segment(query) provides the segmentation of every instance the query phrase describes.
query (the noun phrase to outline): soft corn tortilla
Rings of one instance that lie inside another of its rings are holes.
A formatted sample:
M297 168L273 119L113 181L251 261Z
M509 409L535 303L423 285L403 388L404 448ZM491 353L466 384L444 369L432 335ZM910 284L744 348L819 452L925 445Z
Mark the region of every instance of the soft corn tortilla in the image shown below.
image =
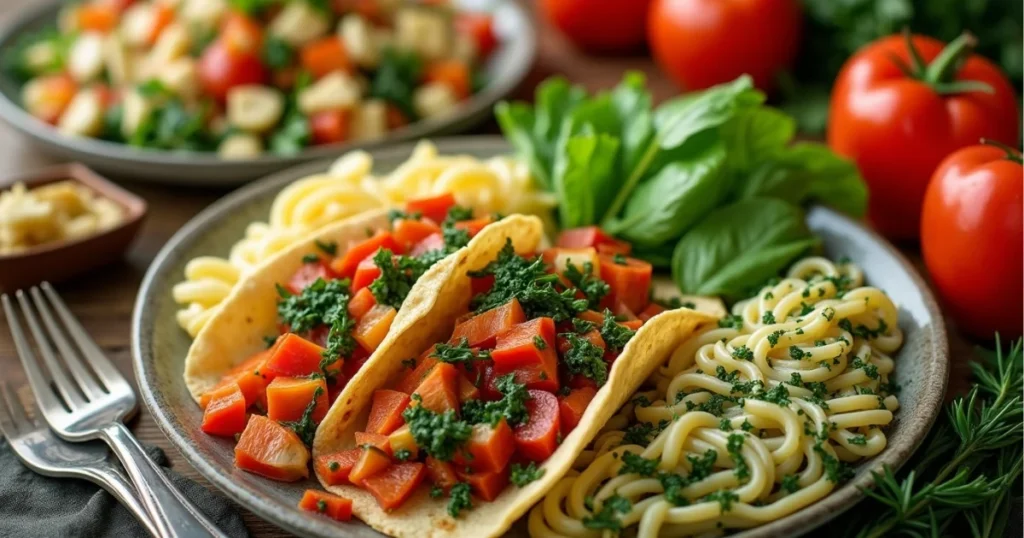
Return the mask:
M674 349L701 326L716 321L715 316L681 308L658 315L645 324L627 345L611 370L608 381L598 392L579 424L542 466L545 472L541 478L522 488L511 485L492 503L475 499L473 509L466 511L456 520L447 515L447 498L431 499L423 486L400 508L389 513L381 509L371 494L355 486L329 486L319 477L327 490L353 500L353 512L375 530L397 537L463 537L481 538L501 535L554 485L570 468L572 463L610 418L657 366L665 362ZM442 271L421 278L399 313L407 330L392 331L377 352L348 385L317 430L313 448L315 457L354 447L354 433L365 427L373 391L387 386L401 374L403 359L417 356L431 345L450 336L456 318L467 309L471 293L467 271L480 269L494 259L509 237L519 253L534 253L542 241L542 227L538 218L514 216L481 232L467 248L448 258Z
M197 402L201 395L214 387L228 370L266 347L265 336L278 334L277 293L276 284L286 282L303 265L302 257L307 254L321 252L315 243L337 243L340 255L353 244L366 239L366 229L384 229L389 223L386 210L373 210L340 221L315 231L264 261L241 279L194 340L186 358L184 376L186 385Z

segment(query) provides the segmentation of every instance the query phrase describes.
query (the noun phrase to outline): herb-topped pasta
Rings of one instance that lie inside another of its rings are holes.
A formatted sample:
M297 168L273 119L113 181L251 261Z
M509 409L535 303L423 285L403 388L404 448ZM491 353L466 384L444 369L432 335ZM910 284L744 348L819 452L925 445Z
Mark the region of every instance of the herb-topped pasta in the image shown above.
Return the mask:
M847 465L879 454L886 446L885 430L898 406L896 386L888 380L895 366L890 355L903 344L895 305L881 290L863 285L863 275L856 266L815 257L796 262L786 278L733 307L733 314L689 338L648 381L649 390L637 393L575 464L576 471L562 479L532 511L528 523L531 536L600 536L603 530L620 530L635 526L638 537L699 535L755 526L786 516L824 497L851 472Z
M424 141L417 145L408 160L386 175L373 175L373 159L368 152L354 151L342 156L324 173L303 178L282 190L273 201L267 222L254 222L247 227L245 234L231 249L227 258L203 256L190 261L185 267L185 280L174 287L173 296L183 307L177 314L178 324L194 337L210 317L213 309L225 299L241 276L294 242L326 225L372 209L401 206L405 201L450 192L459 204L483 213L526 213L548 218L556 202L554 196L536 188L526 165L508 157L495 157L484 160L465 155L440 155L432 143Z

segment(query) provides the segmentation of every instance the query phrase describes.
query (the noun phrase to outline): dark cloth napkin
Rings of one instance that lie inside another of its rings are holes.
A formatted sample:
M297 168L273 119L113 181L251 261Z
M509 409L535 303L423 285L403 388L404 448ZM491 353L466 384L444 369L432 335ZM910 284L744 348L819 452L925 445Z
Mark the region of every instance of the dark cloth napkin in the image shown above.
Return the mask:
M58 537L62 538L145 537L147 533L130 512L121 505L114 497L98 486L84 480L68 478L52 478L40 475L23 466L5 440L0 437L0 537L13 538ZM147 447L148 455L165 469L175 485L227 535L233 537L247 537L248 533L241 516L229 500L167 468L168 463L164 453L156 447Z

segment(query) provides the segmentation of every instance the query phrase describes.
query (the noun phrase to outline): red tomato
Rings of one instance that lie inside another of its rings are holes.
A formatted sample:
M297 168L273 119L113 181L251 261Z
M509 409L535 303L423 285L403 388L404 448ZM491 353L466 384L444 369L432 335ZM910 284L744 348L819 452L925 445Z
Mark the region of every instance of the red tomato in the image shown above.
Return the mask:
M1013 88L997 66L980 56L969 54L970 37L960 37L948 46L953 48L945 54L946 67L932 65L929 71L938 72L936 76L913 64L908 47L908 39L926 64L934 61L944 49L941 42L927 37L894 35L879 40L865 47L847 61L840 73L832 92L827 133L828 144L837 152L855 161L870 188L868 218L881 233L895 239L916 239L920 229L921 206L929 180L941 160L957 149L974 144L983 137L1013 145L1018 139L1018 110ZM977 84L986 84L992 93L977 90ZM963 87L965 82L975 87Z
M634 50L643 44L648 10L651 0L540 0L539 5L544 16L566 36L578 46L583 49L595 52L621 52Z
M309 119L313 143L318 145L335 143L344 141L348 138L349 132L349 115L347 111L343 110L332 110L330 111L324 111L313 114Z
M458 32L471 38L475 44L479 57L486 58L497 47L498 41L493 28L493 19L491 15L483 13L463 12L456 13L455 20L455 27Z
M758 88L767 91L772 89L777 75L788 68L795 58L800 40L802 21L801 9L797 0L653 0L648 15L648 43L658 64L678 85L687 90L697 90L730 81L745 73L749 74Z
M250 84L262 84L268 77L268 73L257 55L232 53L221 41L216 41L204 50L199 62L199 76L202 87L208 94L221 101L226 100L228 91L235 86Z
M933 282L961 328L975 337L989 339L997 330L1004 340L1020 337L1024 323L1024 245L1023 201L1024 175L1020 154L991 146L977 145L961 149L948 156L937 168L926 191L921 220L921 245L925 262Z

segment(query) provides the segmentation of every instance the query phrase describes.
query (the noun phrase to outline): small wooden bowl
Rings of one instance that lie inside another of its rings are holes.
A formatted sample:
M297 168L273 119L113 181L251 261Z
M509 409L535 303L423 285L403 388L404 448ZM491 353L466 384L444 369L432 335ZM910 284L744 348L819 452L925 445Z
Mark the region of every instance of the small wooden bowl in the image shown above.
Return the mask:
M79 182L99 195L116 203L125 210L124 220L117 226L93 235L71 241L58 241L37 246L15 254L0 255L0 291L11 291L27 287L43 281L57 282L112 262L122 255L137 233L147 210L146 202L141 198L123 189L81 164L72 163L50 167L2 180L2 189L6 190L19 181L30 189L68 179Z

